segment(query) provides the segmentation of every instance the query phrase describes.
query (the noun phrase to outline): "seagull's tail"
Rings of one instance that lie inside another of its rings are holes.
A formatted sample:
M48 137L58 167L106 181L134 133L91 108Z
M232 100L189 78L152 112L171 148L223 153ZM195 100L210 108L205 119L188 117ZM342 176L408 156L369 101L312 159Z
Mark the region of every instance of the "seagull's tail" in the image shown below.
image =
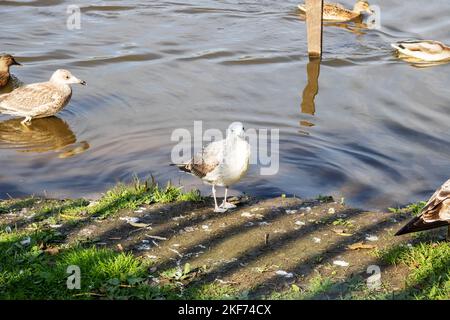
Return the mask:
M419 216L420 217L415 217L396 233L395 236L397 236L415 232L422 231L423 231L436 228L449 225L449 223L445 221L436 221L427 223Z
M191 173L191 169L189 165L187 164L179 164L171 163L170 166L175 166L180 170L184 172Z

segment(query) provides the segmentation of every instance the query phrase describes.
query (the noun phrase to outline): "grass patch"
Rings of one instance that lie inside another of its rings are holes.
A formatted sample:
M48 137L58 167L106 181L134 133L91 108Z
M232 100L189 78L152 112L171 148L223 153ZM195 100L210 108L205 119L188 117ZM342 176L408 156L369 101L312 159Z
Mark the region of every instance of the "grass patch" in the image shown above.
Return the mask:
M406 289L397 294L400 299L449 299L450 295L450 243L427 242L425 243L419 243L411 247L403 246L397 246L380 254L380 257L386 262L393 265L400 264L406 265L411 272L406 280Z
M272 300L303 300L312 299L330 290L335 284L335 282L329 278L325 278L320 275L316 275L310 280L308 285L306 289L301 288L295 284L291 285L290 289L284 292L276 292L271 294L268 298Z
M422 210L423 209L427 202L425 201L418 201L420 202L413 203L401 208L388 208L389 211L393 213L399 213L397 214L405 213L409 213L413 215L414 216L418 215Z
M57 200L34 198L0 201L0 213L14 213L18 219L0 226L0 299L96 299L100 298L115 299L154 299L183 297L183 291L172 284L158 286L152 279L149 270L150 263L129 253L117 252L110 249L91 247L77 243L68 244L64 243L64 236L58 232L58 224L74 224L86 218L93 217L106 218L126 209L132 210L146 204L159 203L167 203L175 201L203 201L198 190L183 192L182 188L168 184L164 187L160 187L154 182L140 182L136 178L132 184L119 184L104 194L100 200L92 202L83 199L73 200ZM79 266L81 273L81 290L68 290L66 281L68 277L67 268L72 265ZM200 297L207 295L206 288L191 291Z

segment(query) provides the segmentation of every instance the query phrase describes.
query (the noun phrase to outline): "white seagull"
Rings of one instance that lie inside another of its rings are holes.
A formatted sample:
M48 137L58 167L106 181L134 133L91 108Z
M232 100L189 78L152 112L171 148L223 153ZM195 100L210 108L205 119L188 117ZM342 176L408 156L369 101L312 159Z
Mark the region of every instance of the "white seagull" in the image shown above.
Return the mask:
M67 105L71 98L72 94L72 90L70 84L79 84L86 85L86 82L75 77L67 70L60 69L54 72L51 78L48 82L36 83L20 87L7 94L0 95L0 113L25 118L21 123L24 124L29 124L33 118L41 118L53 116Z
M227 202L227 194L229 186L239 181L246 173L249 167L250 151L250 145L245 139L245 132L242 123L238 122L234 122L228 127L226 139L213 142L192 158L188 163L175 165L181 170L192 174L200 178L206 183L212 185L212 193L214 198L215 208L214 212L224 212L237 206ZM225 194L223 202L219 207L217 203L215 186L225 187Z

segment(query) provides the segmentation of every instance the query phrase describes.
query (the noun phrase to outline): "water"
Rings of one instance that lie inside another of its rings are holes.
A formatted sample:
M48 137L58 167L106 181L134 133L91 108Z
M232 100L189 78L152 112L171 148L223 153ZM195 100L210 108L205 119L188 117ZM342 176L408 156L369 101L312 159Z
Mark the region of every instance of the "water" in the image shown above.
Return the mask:
M169 166L171 149L176 144L169 139L175 128L193 129L193 120L203 120L203 127L225 129L232 121L241 120L247 128L280 128L280 170L276 176L260 176L258 166L253 166L245 179L233 188L233 193L244 192L259 196L272 196L284 193L307 197L329 194L345 198L347 203L357 206L380 208L424 199L450 175L449 98L450 64L428 68L417 68L394 58L389 42L414 38L434 39L450 43L449 26L450 2L434 0L428 2L387 0L371 3L381 6L381 30L365 30L357 27L327 26L324 33L324 57L321 65L308 62L305 25L296 11L297 1L212 1L76 1L82 7L81 30L70 31L66 28L67 8L73 2L60 0L18 1L0 1L2 51L15 55L25 67L13 69L13 73L24 83L46 81L55 69L64 67L89 83L87 87L75 87L71 103L55 118L38 120L28 131L6 116L0 116L0 197L41 193L53 197L94 197L120 180L130 180L133 174L144 177L152 174L161 184L169 180L209 192L209 187ZM351 7L352 1L345 0L343 4Z

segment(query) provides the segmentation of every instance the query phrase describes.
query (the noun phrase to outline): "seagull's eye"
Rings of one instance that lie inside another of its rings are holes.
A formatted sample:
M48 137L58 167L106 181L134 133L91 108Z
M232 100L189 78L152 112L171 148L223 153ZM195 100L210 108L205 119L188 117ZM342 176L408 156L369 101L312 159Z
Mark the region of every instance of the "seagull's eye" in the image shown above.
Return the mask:
M69 78L68 74L67 76L66 74L65 79L68 80Z

